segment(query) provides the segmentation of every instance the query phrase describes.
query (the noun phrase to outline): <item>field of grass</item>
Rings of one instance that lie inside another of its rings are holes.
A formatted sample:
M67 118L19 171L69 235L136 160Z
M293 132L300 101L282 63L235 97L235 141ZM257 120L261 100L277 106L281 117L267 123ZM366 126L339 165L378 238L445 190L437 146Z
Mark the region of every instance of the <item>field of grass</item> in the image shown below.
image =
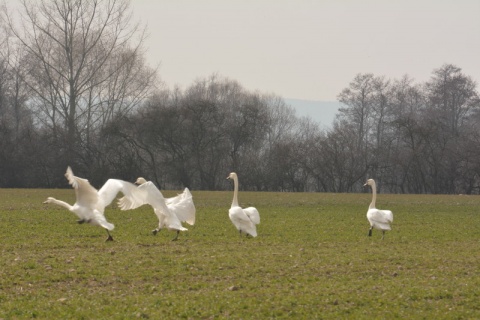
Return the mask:
M381 241L381 233L375 230L371 238L367 237L369 225L365 217L371 194L269 193L239 192L240 203L245 206L255 205L262 216L257 238L240 237L228 217L232 192L192 192L197 209L197 223L173 242L174 233L163 230L155 237L149 232L157 226L157 219L149 206L130 211L121 211L114 206L106 208L107 219L116 225L112 233L115 242L105 242L107 233L99 227L77 224L75 216L63 208L42 203L48 195L74 203L74 190L0 189L0 319L270 319L274 318L329 319L445 319L467 319L480 318L480 233L480 196L399 195L378 195L377 207L394 211L393 229ZM165 191L164 196L172 196L175 192Z

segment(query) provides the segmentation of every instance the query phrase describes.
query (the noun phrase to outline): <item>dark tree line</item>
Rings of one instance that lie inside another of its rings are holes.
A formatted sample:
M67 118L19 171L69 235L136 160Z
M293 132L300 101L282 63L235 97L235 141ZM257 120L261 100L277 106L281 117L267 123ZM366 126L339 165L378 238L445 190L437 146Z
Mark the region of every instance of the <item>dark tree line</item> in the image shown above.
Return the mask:
M0 187L54 187L67 186L63 174L67 165L72 165L76 174L87 178L97 187L109 178L119 178L132 181L140 175L152 180L163 188L179 189L185 186L195 190L218 190L230 188L224 179L231 170L238 172L243 190L287 191L358 192L366 178L375 178L383 192L410 193L480 193L480 101L476 83L457 66L446 64L433 71L429 82L418 84L408 77L393 80L371 74L358 74L338 96L342 106L331 128L323 129L310 119L297 117L293 108L279 96L248 91L237 82L217 75L198 80L185 89L165 89L157 78L157 71L146 66L142 53L143 30L130 19L128 1L81 1L53 0L22 3L22 23L15 22L11 13L4 9L1 22L0 48Z

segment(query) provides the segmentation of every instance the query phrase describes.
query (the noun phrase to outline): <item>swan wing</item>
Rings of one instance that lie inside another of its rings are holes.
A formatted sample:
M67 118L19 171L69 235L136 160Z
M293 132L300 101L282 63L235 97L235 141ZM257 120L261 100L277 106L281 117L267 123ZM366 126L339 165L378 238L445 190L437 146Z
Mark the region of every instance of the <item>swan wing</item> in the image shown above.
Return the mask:
M260 216L258 210L254 207L243 208L244 211L250 219L254 224L260 224Z
M172 213L176 215L181 222L185 222L191 225L195 225L195 215L196 211L193 200L192 196L188 188L185 188L183 193L173 198L166 199L166 203L168 208Z
M93 209L96 207L98 200L98 194L96 189L92 186L90 184L88 180L82 178L76 177L70 167L68 167L65 176L69 182L70 185L74 188L76 196L76 204L82 207Z
M182 226L180 221L175 214L171 212L165 202L165 199L160 191L151 181L149 181L137 187L137 191L136 195L143 203L141 204L149 204L154 210L161 224L163 223L163 226L171 230L177 230L184 231L189 230ZM132 201L136 206L139 202Z
M257 234L255 225L252 221L241 207L235 207L235 206L230 208L229 212L229 216L232 222L236 227L239 230L247 233L256 238Z
M121 180L115 179L109 179L102 187L98 192L99 199L102 201L104 207L108 206L115 198L119 192L128 197L132 199L135 203L141 202L141 196L137 196L137 186L129 182Z
M118 205L121 210L130 210L135 209L145 204L149 204L148 199L150 191L150 186L145 183L139 186L134 186L134 189L131 189L125 192L127 193L121 192L125 195L118 200Z
M149 181L139 186L146 190L146 202L153 207L156 214L159 219L159 223L164 227L170 230L188 231L182 226L180 221L178 217L173 213L170 210L166 203L162 193L151 181Z
M167 205L175 204L181 202L184 197L184 192L174 197L166 198L165 201Z
M89 223L92 223L93 221L97 222L93 224L96 224L110 231L114 229L114 225L113 224L108 222L105 217L102 213L96 210L94 210L93 217L94 215L92 222Z
M389 210L371 209L367 211L367 217L369 221L373 226L383 230L391 230L390 225L393 221L393 215L392 211Z

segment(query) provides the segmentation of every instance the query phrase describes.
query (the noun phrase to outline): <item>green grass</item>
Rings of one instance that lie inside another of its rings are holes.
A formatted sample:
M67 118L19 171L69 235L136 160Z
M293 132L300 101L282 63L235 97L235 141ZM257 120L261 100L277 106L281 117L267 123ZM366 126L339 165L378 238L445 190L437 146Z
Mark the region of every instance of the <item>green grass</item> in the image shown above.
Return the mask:
M367 237L368 223L365 217L371 194L267 193L240 192L239 198L243 206L253 205L258 208L262 219L257 238L241 238L227 216L232 192L192 192L197 209L197 223L173 242L174 233L163 230L155 237L149 232L157 226L157 219L148 206L130 211L121 211L114 206L106 208L107 219L115 224L114 242L105 242L106 232L98 227L77 224L75 216L61 207L41 204L48 195L73 203L74 190L49 190L1 189L0 196L0 319L226 319L267 319L271 318L332 319L350 318L355 319L463 319L480 318L480 288L479 254L480 196L378 195L377 206L394 212L393 230L382 241L380 232L375 230L371 238ZM164 196L171 196L175 192L165 191Z

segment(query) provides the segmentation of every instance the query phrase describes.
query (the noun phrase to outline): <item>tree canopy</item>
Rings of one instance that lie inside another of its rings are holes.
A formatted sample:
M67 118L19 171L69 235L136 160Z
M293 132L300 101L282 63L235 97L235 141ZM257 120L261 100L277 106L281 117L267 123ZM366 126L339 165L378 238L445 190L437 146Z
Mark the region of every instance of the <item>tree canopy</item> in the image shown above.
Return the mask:
M241 176L241 188L245 190L286 191L358 192L367 178L376 178L382 192L415 193L480 193L480 100L476 82L454 64L445 64L432 71L431 78L424 83L417 83L406 75L400 79L389 79L384 75L358 74L337 96L342 105L330 128L323 129L311 119L298 117L293 108L277 95L249 91L236 81L216 74L195 81L185 89L169 89L159 81L158 71L149 67L143 57L144 29L132 22L127 1L78 1L56 0L50 1L23 2L21 19L16 21L8 11L3 11L0 57L0 187L56 187L67 186L63 174L68 164L79 174L98 186L110 177L133 181L138 175L153 180L162 188L217 190L228 188L225 177L233 170Z

